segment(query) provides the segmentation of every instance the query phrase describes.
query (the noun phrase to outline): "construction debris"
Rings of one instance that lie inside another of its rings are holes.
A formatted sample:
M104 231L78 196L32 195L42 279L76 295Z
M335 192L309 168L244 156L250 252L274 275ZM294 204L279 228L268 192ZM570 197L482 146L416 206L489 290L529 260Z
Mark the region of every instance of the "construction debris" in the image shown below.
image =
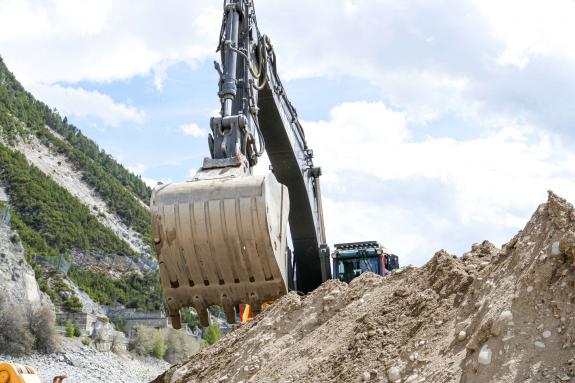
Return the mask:
M213 382L399 382L575 382L575 213L573 207L563 199L550 192L548 202L539 206L525 228L500 249L486 241L473 246L471 251L459 258L439 250L423 268L404 268L388 279L372 274L363 274L348 285L335 280L328 281L309 295L303 297L293 293L286 295L267 308L249 324L244 325L213 346L191 357L187 362L174 366L156 379L154 383Z

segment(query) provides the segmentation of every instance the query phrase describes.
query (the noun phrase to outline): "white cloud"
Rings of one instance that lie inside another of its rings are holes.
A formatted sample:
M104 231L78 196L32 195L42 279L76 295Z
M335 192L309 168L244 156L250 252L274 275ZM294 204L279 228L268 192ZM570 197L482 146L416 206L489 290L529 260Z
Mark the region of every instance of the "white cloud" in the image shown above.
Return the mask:
M549 3L533 0L521 1L469 0L463 1L425 0L403 1L333 0L328 8L321 2L298 0L287 2L260 0L256 3L260 28L272 38L278 56L279 70L284 80L317 77L345 76L369 81L381 90L382 98L392 106L408 113L407 120L427 123L448 114L472 118L473 122L506 114L530 113L532 108L517 104L517 95L508 93L509 86L517 87L520 96L539 91L541 99L526 106L538 105L543 112L558 103L538 88L545 87L535 72L533 78L512 78L509 73L497 71L492 67L502 64L525 69L533 56L575 60L575 46L571 41L575 31L575 3L570 0L559 0ZM142 0L136 7L126 2L110 0L77 2L70 0L4 0L0 5L0 41L1 53L23 84L89 81L112 81L152 73L154 86L161 91L171 65L182 62L194 65L216 57L215 48L222 15L221 2L202 0L192 2ZM572 75L572 65L563 65L548 76L556 76L556 84L567 84Z
M90 91L80 88L66 87L58 85L35 84L29 87L30 91L39 99L56 108L63 114L68 116L73 115L79 117L95 117L110 126L115 127L127 122L142 124L145 119L145 113L134 106L116 102L109 96L96 91Z
M150 0L138 2L137 7L127 2L107 0L91 0L79 2L71 0L5 0L0 3L0 44L4 58L20 80L26 84L41 83L92 81L112 81L149 73L153 69L169 63L182 61L192 63L214 56L221 17L221 5L206 0L189 3L173 0L158 2Z
M407 118L416 122L423 123L437 118L441 115L453 111L462 112L465 104L463 94L468 85L468 80L443 73L435 73L427 71L415 71L411 72L400 71L384 74L378 82L381 87L387 90L389 99L392 104L404 109L407 113Z
M500 53L497 61L501 64L510 64L522 69L529 63L531 56L545 56L554 55L565 56L575 61L575 46L572 41L575 34L575 3L571 0L558 0L551 2L544 2L536 0L510 0L502 2L495 0L473 0L489 22L494 36L502 40L505 44L505 48Z
M276 49L280 74L287 79L346 76L366 80L380 89L382 99L397 109L407 112L407 120L428 123L446 116L466 119L472 125L485 125L482 121L508 116L514 117L520 115L533 121L543 114L550 114L546 122L538 121L540 127L557 131L569 129L568 121L575 117L575 113L558 110L559 100L575 96L572 80L574 75L575 45L572 41L575 31L575 1L559 0L551 2L513 0L504 2L493 0L444 1L440 0L389 1L346 0L332 1L327 9L322 3L299 0L284 2L266 0L257 2L261 29L270 35ZM530 63L540 65L529 72L525 70L534 57L544 60ZM562 116L560 121L551 121L554 116ZM315 28L306 28L312 22Z
M149 177L143 176L147 171L149 167L144 164L138 162L138 164L127 166L127 169L133 173L140 176L143 182L152 189L160 183L170 183L173 181L170 179L157 179Z
M169 178L163 179L158 179L147 177L142 176L141 178L144 183L149 187L153 189L154 188L159 184L166 184L171 183L174 181L173 180Z
M142 177L142 181L149 187L153 189L153 188L157 186L160 181L158 181L158 180L146 177ZM168 181L166 182L161 182L164 183L169 183L172 181Z
M460 244L453 241L454 232L467 231L474 234L476 240L490 239L501 242L507 239L524 224L529 216L544 199L546 190L552 189L568 198L575 199L574 154L570 153L550 135L525 126L504 126L481 136L459 141L449 138L432 138L416 140L412 137L405 114L391 110L382 103L355 102L343 104L333 109L329 121L305 122L306 136L325 175L323 179L326 204L326 221L330 241L378 239L413 263L421 263L443 244L451 244L451 251L463 251L462 246L470 245L468 235ZM434 206L436 200L443 201Z
M147 170L147 166L145 164L139 163L138 164L126 166L129 171L135 174L139 175L143 174Z
M191 136L196 138L200 137L207 136L208 132L205 130L201 128L196 124L195 123L191 123L189 124L185 124L180 126L179 129L183 134Z

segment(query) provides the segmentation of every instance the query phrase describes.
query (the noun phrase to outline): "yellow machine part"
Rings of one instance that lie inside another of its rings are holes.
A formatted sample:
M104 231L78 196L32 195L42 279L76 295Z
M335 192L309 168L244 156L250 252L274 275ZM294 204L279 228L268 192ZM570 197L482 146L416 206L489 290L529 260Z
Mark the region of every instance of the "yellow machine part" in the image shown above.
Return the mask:
M22 365L11 363L0 363L0 383L42 383L40 378L32 367L26 365Z
M196 180L184 183L161 185L154 189L151 200L152 231L159 263L161 281L174 328L180 328L179 308L194 307L203 326L208 326L207 307L214 305L222 306L230 323L235 321L234 305L249 303L256 314L263 302L276 299L287 292L287 222L289 211L289 199L286 187L277 182L273 173L263 176L246 176Z

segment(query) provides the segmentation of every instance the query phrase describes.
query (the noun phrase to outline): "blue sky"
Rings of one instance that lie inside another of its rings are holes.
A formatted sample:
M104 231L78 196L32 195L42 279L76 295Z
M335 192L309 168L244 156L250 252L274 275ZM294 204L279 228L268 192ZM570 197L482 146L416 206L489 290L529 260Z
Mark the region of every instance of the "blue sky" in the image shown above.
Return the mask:
M422 264L441 248L459 255L469 249L471 244L488 238L499 246L520 230L540 202L544 202L548 188L575 201L575 107L575 45L571 42L575 32L575 2L567 0L548 2L525 0L333 0L328 7L320 0L255 0L260 29L271 37L279 60L279 72L298 111L318 165L322 166L328 242L376 239L401 256L402 263ZM210 117L218 110L217 77L212 65L221 19L221 1L145 0L132 4L115 0L0 0L0 54L26 87L39 98L57 109L108 152L149 182L186 180L198 168L207 152L207 131Z
M143 121L123 122L121 128L111 127L99 118L91 115L83 117L72 114L68 118L90 137L94 139L106 150L134 170L144 173L145 177L154 180L182 180L189 176L190 170L198 167L208 152L207 143L207 134L187 135L181 130L183 126L194 124L202 131L207 132L210 119L219 108L219 102L216 95L218 78L211 61L207 61L199 65L192 67L185 63L178 63L167 68L161 91L156 88L153 75L136 76L130 79L105 83L86 81L75 83L55 83L65 88L76 87L112 96L114 100L136 108L144 113ZM290 97L302 119L314 121L328 118L333 105L360 100L376 101L380 99L377 89L364 80L362 86L357 86L357 80L343 76L339 78L319 78L292 80L288 82Z

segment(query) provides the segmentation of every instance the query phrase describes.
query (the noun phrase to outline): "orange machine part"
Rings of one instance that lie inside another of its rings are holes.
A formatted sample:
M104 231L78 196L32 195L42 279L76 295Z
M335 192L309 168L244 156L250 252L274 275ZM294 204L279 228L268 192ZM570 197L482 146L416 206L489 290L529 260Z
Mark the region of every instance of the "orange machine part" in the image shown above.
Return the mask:
M245 323L252 319L253 317L253 312L250 305L248 304L241 304L240 307L240 319L241 323ZM263 302L261 306L262 310L273 303L273 301L265 301L267 302Z
M10 363L0 363L0 383L42 383L40 378L32 367L26 365L22 365Z

